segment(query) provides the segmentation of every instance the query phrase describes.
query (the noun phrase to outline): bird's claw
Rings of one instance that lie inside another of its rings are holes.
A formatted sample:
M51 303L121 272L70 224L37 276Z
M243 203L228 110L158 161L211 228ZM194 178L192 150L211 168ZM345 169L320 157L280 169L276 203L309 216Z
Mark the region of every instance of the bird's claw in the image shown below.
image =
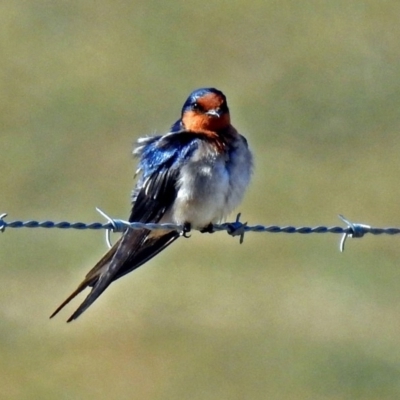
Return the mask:
M210 233L210 234L215 232L214 226L211 222L210 224L200 230L201 233Z

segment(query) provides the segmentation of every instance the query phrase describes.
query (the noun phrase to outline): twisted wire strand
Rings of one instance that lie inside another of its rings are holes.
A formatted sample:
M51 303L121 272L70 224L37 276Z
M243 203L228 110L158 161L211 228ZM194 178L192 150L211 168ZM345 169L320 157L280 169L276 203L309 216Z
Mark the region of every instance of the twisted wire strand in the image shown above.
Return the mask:
M4 232L6 228L43 228L50 229L54 228L61 229L94 230L106 230L110 229L116 232L123 232L128 226L132 229L141 229L145 228L151 230L175 230L182 231L184 226L168 223L159 224L153 223L130 222L118 219L112 219L112 222L101 223L97 222L92 223L60 221L56 222L50 220L42 221L29 220L25 221L16 220L9 222L4 220L6 214L0 214L0 230ZM230 231L235 224L246 232L258 232L300 234L330 233L337 234L354 234L352 227L331 226L331 227L321 225L313 227L303 226L298 227L292 226L264 225L257 225L249 226L237 220L236 222L217 224L213 225L214 231ZM369 233L375 235L380 235L384 234L393 235L400 234L400 228L391 227L383 228L376 228L366 225L353 223L354 226L362 226L362 230L364 234Z
M330 233L343 235L340 245L340 250L343 251L347 237L360 238L369 233L373 235L383 235L381 234L393 235L400 234L400 228L391 227L383 228L377 228L363 224L351 222L341 215L338 217L347 225L346 227L336 226L327 227L322 225L313 227L303 226L298 227L292 226L262 225L256 225L250 226L245 223L240 222L240 214L237 215L236 221L229 223L216 224L212 227L214 231L226 231L232 236L240 236L240 243L243 242L244 233L251 232L285 233L292 234L317 234ZM5 221L6 213L0 214L0 232L4 232L6 228L42 228L51 229L55 228L62 229L93 230L105 230L115 232L122 232L128 228L134 229L163 230L177 230L185 234L185 226L168 223L159 224L153 223L130 222L123 220L111 218L101 210L97 209L109 222L103 223L96 222L92 223L62 221L56 222L48 220L39 222L34 220L22 221L13 221L9 222Z

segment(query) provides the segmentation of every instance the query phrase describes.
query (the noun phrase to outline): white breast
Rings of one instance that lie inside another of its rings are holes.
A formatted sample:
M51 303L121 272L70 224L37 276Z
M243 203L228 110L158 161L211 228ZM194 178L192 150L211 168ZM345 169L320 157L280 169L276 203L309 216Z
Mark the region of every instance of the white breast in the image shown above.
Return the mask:
M195 228L201 228L207 226L210 222L215 223L224 219L241 201L249 182L252 168L252 156L243 139L240 135L225 154L221 154L213 146L202 141L191 158L182 168L179 181L179 188L175 202L170 215L174 223L181 224L188 222Z

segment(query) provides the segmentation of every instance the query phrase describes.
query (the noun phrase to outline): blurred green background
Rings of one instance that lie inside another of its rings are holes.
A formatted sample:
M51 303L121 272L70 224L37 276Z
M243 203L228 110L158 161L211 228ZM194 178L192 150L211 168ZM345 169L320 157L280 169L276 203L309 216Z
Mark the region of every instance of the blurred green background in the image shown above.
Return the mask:
M249 224L340 225L337 214L375 226L400 226L400 139L400 2L396 0L270 1L96 1L3 1L0 5L1 74L0 108L1 140L0 211L9 213L8 221L19 219L83 221L101 221L95 205L117 218L128 217L135 162L131 156L132 144L141 135L166 131L179 116L182 103L194 88L213 85L227 94L234 126L247 137L256 157L254 179L240 210ZM73 290L105 250L104 232L10 229L0 235L0 398L9 399L286 399L400 399L400 249L398 237L370 236L348 242L345 254L338 251L339 235L248 234L243 245L226 234L202 235L194 232L190 240L180 240L141 269L112 285L78 322L64 323L83 296L50 322L48 315Z

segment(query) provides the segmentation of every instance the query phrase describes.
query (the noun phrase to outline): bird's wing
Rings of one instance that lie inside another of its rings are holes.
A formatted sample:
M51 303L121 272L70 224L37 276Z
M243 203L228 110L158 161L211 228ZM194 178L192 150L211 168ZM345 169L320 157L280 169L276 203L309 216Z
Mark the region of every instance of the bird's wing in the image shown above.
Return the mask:
M187 156L189 148L183 147L184 151L169 140L160 144L159 141L151 140L143 146L140 154L142 156L139 164L142 174L134 192L134 201L129 222L157 223L172 205L175 199L178 187L179 174L182 158ZM89 307L113 281L132 271L156 255L180 236L179 231L151 231L147 229L135 230L128 228L121 237L109 251L93 268L86 276L84 280L78 287L56 310L51 316L55 315L70 301L79 293L90 285L92 290L83 302L68 320L68 322L75 319ZM189 146L192 151L194 146Z

